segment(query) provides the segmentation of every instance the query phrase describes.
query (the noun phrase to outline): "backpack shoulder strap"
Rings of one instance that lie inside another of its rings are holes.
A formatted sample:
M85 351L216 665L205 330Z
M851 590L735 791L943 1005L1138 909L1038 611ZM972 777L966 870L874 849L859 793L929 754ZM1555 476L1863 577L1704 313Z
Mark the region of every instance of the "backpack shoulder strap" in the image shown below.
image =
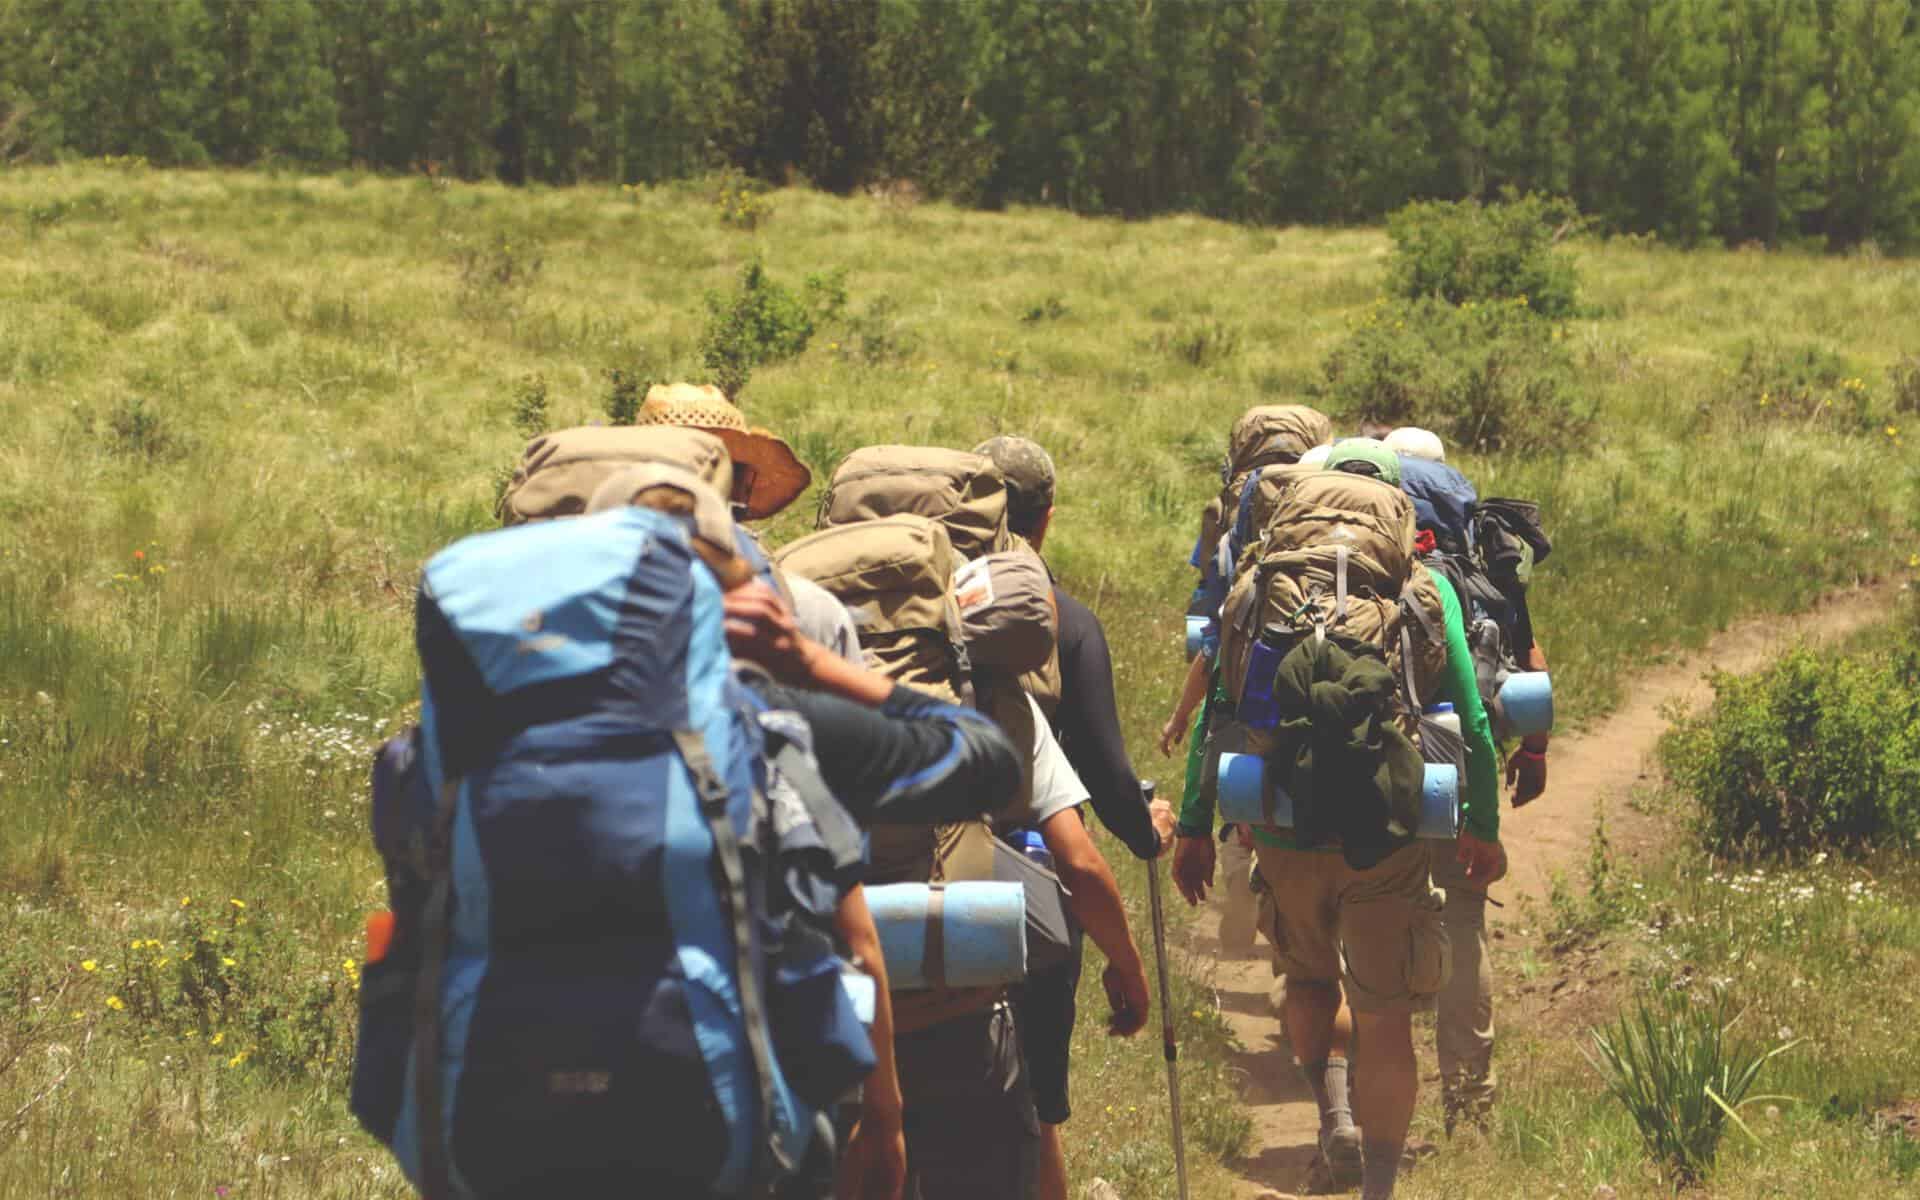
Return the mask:
M452 892L451 885L451 831L462 782L460 776L450 776L443 782L426 842L422 872L431 887L422 914L422 957L415 996L414 1058L422 1196L427 1200L452 1200L451 1173L445 1135L441 1069L441 984L449 946Z
M781 1176L792 1174L796 1164L787 1161L771 1129L779 1111L773 1055L769 1038L770 1018L761 989L761 978L754 961L750 911L741 853L728 811L729 787L716 769L702 734L691 728L674 729L673 740L694 781L701 809L711 828L717 860L724 885L718 896L731 925L743 1021L759 1089L762 1139L756 1149L756 1180L768 1180L767 1159L772 1159Z

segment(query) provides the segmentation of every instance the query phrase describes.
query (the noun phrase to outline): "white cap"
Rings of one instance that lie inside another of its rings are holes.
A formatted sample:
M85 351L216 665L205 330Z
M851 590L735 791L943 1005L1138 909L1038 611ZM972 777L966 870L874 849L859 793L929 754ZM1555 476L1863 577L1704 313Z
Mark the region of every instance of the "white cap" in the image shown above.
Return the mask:
M1441 439L1430 431L1416 427L1401 427L1393 430L1383 439L1385 444L1397 454L1440 462L1445 462L1445 451Z
M1331 451L1331 445L1320 445L1309 449L1300 456L1299 464L1304 466L1319 467L1323 466Z

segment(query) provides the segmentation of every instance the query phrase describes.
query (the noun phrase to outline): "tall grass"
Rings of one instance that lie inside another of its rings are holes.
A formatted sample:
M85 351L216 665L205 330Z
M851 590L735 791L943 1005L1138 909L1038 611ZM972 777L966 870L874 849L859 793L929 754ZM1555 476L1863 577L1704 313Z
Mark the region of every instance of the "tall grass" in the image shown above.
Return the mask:
M749 260L788 283L845 268L848 307L795 357L757 365L742 398L752 419L789 437L821 478L848 449L883 439L970 445L998 431L1022 431L1049 446L1062 473L1049 556L1067 587L1101 611L1114 647L1122 716L1144 772L1171 779L1147 751L1176 686L1186 558L1230 420L1250 402L1297 397L1385 282L1377 231L1250 230L1184 216L1133 224L1035 210L993 215L781 191L777 220L747 232L724 224L702 186L512 190L396 180L121 170L79 165L1 173L0 308L0 992L0 1048L25 1031L40 1041L0 1079L0 1117L43 1093L0 1147L0 1195L208 1193L217 1185L292 1197L393 1196L398 1183L346 1117L333 1064L266 1054L279 1028L230 1030L218 1049L112 1008L130 941L186 944L180 898L240 899L283 934L242 985L263 1010L291 1014L339 978L380 879L365 833L365 753L411 704L410 595L419 564L438 546L490 523L494 479L533 421L524 380L538 376L548 428L602 419L608 369L698 376L707 292L728 292ZM1675 251L1589 242L1576 251L1593 311L1570 326L1599 420L1589 438L1536 458L1457 456L1487 492L1540 499L1558 546L1538 585L1537 617L1571 721L1611 705L1624 671L1746 613L1802 607L1823 587L1895 569L1911 551L1920 498L1915 457L1883 429L1781 421L1736 375L1747 346L1764 339L1827 347L1880 405L1911 342L1920 272L1907 262ZM1111 1043L1091 1020L1076 1044L1078 1112L1067 1133L1075 1174L1113 1178L1128 1196L1162 1196L1171 1187L1158 1058L1145 1045ZM1217 1161L1245 1137L1206 990L1181 980L1192 1145ZM814 492L767 526L775 544L808 526ZM1198 1194L1224 1195L1225 1177L1209 1171Z

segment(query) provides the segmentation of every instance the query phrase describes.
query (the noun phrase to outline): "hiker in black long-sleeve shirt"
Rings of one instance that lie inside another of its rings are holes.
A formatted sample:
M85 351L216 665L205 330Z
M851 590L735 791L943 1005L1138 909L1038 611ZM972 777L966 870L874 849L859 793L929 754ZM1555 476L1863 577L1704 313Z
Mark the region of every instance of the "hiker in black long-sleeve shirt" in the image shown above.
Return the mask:
M1091 795L1091 804L1102 820L1139 858L1152 859L1172 844L1174 817L1166 801L1146 805L1119 726L1110 652L1104 631L1095 613L1055 584L1062 696L1053 724L1065 755ZM1017 1007L1022 1041L1031 1073L1035 1107L1042 1124L1043 1144L1034 1200L1067 1200L1067 1178L1059 1127L1070 1115L1067 1079L1081 956L1077 947L1059 967L1029 974ZM1053 513L1054 465L1044 450L1028 439L1002 436L974 448L993 459L1007 481L1009 528L1040 550Z

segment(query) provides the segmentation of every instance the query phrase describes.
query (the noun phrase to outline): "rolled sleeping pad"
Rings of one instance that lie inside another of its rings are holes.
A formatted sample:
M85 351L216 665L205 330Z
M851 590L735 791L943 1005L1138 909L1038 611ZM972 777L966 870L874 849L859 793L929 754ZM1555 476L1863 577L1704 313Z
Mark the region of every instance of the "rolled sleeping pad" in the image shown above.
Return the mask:
M1548 672L1517 672L1509 675L1502 684L1496 697L1495 706L1503 728L1517 737L1550 733L1554 718L1552 685Z
M962 881L940 886L908 883L866 887L866 900L876 924L891 989L910 990L943 986L957 988L996 987L1026 978L1026 903L1024 886L1018 882ZM929 921L930 904L939 905L938 921Z
M1293 802L1283 789L1273 788L1273 812L1268 814L1264 792L1267 764L1260 755L1222 753L1218 765L1217 806L1221 821L1291 829L1294 823ZM1459 776L1453 764L1426 764L1422 793L1420 826L1414 834L1421 838L1447 841L1459 835Z
M1185 657L1189 662L1201 652L1204 633L1208 621L1207 617L1190 615L1186 617L1185 634Z

